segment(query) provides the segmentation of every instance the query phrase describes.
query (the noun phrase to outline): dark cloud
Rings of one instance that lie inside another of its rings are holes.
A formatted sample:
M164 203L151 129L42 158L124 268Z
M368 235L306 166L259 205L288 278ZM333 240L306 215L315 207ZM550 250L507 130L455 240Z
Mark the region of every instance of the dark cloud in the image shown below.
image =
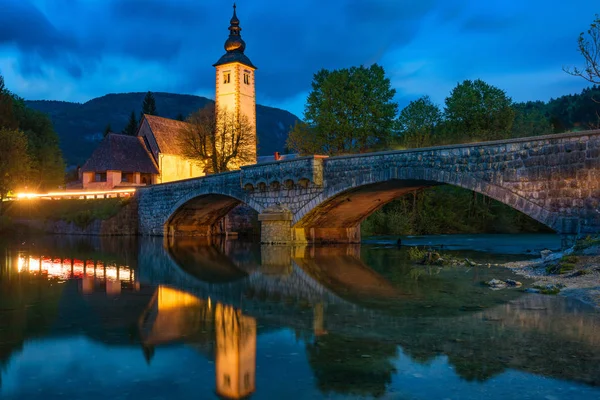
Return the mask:
M561 62L567 64L574 59L576 34L592 22L580 20L596 4L591 0L574 10L565 3L553 0L527 2L475 3L464 0L308 0L276 3L266 0L240 0L238 4L238 13L247 47L246 53L259 69L257 74L258 96L277 104L294 99L309 89L313 74L321 68L338 68L380 62L398 79L416 80L430 79L433 72L437 81L456 81L488 74L502 74L542 70ZM184 93L212 93L214 81L213 63L223 54L231 10L229 2L192 0L52 0L0 0L0 52L9 51L23 78L39 77L51 70L53 79L68 79L73 89L67 93L81 97L85 86L87 96L97 96L109 92L136 90L166 90ZM424 66L407 72L397 66L414 60Z
M59 61L63 56L63 51L78 51L77 42L63 32L57 30L47 18L37 9L27 1L10 1L4 2L0 7L0 46L10 44L15 45L23 55L21 69L24 74L42 74L41 65L34 65L38 56L43 61Z

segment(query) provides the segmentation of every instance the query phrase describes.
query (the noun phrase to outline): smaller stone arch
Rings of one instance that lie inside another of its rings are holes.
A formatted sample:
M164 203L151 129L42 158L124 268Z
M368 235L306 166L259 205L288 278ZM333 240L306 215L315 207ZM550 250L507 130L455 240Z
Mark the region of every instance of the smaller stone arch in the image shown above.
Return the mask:
M298 184L300 187L305 189L309 187L310 183L310 179L306 178L301 178L298 180Z
M293 189L295 185L293 179L289 179L289 178L284 180L284 185L285 189L289 190Z
M253 192L254 190L254 185L251 183L246 183L244 186L244 190L248 191L249 192Z
M261 180L257 182L257 186L258 190L263 192L267 190L267 186L266 182Z
M281 185L279 181L275 180L273 182L272 180L269 186L270 189L276 191L280 189Z

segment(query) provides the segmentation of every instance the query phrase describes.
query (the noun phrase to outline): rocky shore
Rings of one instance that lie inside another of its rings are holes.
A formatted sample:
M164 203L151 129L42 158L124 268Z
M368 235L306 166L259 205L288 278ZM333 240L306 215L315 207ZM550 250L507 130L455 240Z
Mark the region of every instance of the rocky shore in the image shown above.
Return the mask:
M512 269L515 273L535 280L532 286L528 291L562 295L572 297L600 308L600 238L593 239L589 238L578 242L574 247L561 252L542 251L540 258L526 261L506 263L502 266Z

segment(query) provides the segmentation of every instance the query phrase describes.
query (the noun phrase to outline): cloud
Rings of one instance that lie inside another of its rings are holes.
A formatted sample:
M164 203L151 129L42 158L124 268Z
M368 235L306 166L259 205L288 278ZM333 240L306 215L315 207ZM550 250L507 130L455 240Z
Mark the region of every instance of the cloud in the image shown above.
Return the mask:
M309 90L313 74L321 68L340 68L377 62L383 65L400 92L399 98L429 94L436 98L443 97L426 91L440 91L462 80L486 76L535 76L536 71L558 70L562 64L577 63L578 57L575 47L577 34L589 26L596 0L581 0L578 8L557 0L521 2L482 2L430 0L310 0L274 3L267 0L238 1L238 13L247 47L246 53L257 67L257 101L296 107L293 112L302 113L299 101ZM204 94L214 92L214 71L212 64L224 53L223 44L227 37L231 7L222 2L182 0L2 0L0 16L0 53L11 60L11 77L6 83L14 91L30 98L63 94L63 101L103 95L108 92L146 90ZM37 92L34 85L25 85L27 81L41 82L46 80ZM565 89L554 81L556 91ZM531 84L530 88L540 88L541 84Z

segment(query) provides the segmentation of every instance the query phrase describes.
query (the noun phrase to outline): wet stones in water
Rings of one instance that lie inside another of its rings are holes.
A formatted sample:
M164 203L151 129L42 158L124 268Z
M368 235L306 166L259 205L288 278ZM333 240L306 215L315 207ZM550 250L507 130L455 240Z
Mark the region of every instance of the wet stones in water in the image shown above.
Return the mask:
M484 284L495 290L502 289L509 287L521 287L522 283L521 282L510 279L508 279L504 281L497 279L493 279L487 282L484 282Z
M540 253L542 260L546 260L547 259L552 255L552 252L553 251L545 249L547 250L542 250Z
M531 293L538 293L545 294L554 295L559 293L561 289L565 287L565 285L561 284L548 284L543 286L541 285L535 286L532 288L527 289L526 292Z

